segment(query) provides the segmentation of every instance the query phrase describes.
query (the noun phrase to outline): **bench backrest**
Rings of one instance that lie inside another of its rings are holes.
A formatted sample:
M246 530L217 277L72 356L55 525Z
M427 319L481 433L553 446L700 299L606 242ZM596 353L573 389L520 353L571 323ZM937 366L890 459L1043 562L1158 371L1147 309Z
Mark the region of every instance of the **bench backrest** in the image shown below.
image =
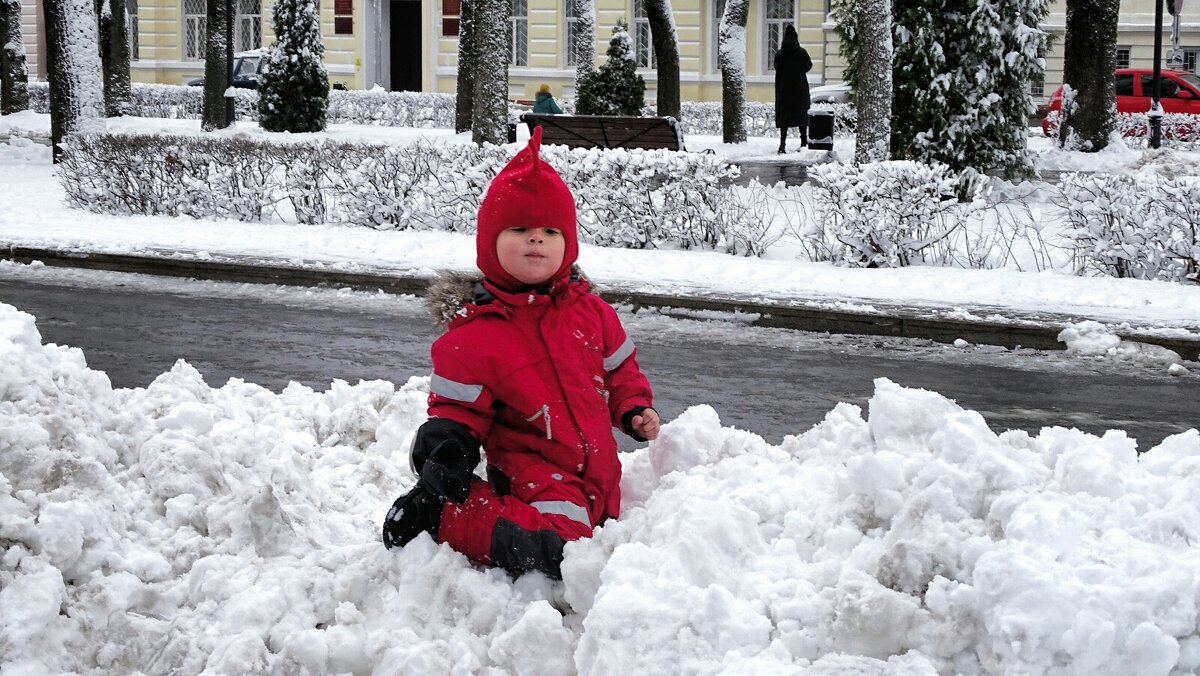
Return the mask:
M525 113L520 119L527 124L531 132L537 126L542 127L542 144L555 144L586 148L634 148L684 150L682 135L678 122L672 117L641 117L574 115L556 115Z

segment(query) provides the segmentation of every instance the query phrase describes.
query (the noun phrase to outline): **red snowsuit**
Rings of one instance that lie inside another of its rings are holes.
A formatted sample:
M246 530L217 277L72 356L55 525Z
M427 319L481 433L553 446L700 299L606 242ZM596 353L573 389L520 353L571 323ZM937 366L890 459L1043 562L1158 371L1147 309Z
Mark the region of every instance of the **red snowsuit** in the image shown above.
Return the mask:
M590 536L594 527L607 518L619 516L621 467L611 427L622 427L622 416L635 409L652 406L652 390L637 364L634 348L613 308L589 291L589 283L567 272L543 292L506 292L486 280L476 286L474 297L451 319L449 331L436 341L431 349L434 371L429 399L429 416L463 424L483 446L489 467L489 482L475 481L465 503L445 502L437 538L476 561L511 568L503 558L526 555L540 537L552 533L566 541Z

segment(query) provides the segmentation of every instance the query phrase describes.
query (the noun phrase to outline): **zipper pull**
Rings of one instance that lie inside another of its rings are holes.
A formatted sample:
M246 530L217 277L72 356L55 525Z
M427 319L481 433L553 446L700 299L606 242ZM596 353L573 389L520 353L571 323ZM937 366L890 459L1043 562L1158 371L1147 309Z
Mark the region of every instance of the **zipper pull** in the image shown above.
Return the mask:
M525 421L532 422L538 418L539 416L544 418L545 426L545 439L552 439L551 420L549 413L549 404L544 404L539 410L529 417L525 418Z

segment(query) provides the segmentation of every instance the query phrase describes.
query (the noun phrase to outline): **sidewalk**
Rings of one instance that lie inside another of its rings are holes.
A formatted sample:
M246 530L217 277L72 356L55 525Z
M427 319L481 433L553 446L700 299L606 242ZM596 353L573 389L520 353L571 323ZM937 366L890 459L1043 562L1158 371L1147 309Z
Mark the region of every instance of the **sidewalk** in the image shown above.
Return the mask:
M757 315L751 325L817 332L920 338L949 343L960 339L972 343L1049 350L1066 348L1056 337L1068 325L1097 317L1056 313L1014 313L1011 307L973 306L968 314L959 308L924 305L882 304L876 298L868 302L848 297L832 304L829 298L790 296L767 299L732 296L696 288L673 294L648 291L625 282L605 283L597 283L600 294L609 302L662 309L666 312L703 320L703 312L734 313ZM253 256L214 255L204 252L145 249L135 254L98 252L73 247L51 248L31 247L12 240L0 240L0 259L24 263L39 261L46 265L245 283L258 283L345 288L401 294L422 294L435 274L433 270L360 265L353 270L331 268L322 261ZM1180 329L1164 332L1129 326L1113 328L1125 340L1159 345L1177 352L1184 360L1200 361L1200 328Z

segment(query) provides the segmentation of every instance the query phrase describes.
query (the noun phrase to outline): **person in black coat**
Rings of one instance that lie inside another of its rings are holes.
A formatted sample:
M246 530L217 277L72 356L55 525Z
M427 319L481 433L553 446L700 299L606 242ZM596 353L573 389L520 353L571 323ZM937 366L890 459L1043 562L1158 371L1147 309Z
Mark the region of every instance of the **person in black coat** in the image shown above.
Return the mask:
M810 94L807 76L813 65L812 61L807 51L800 45L795 27L789 24L785 30L781 45L774 58L775 78L775 122L780 131L779 154L784 153L788 127L798 127L801 135L801 146L807 146L807 132L808 112L810 105Z

